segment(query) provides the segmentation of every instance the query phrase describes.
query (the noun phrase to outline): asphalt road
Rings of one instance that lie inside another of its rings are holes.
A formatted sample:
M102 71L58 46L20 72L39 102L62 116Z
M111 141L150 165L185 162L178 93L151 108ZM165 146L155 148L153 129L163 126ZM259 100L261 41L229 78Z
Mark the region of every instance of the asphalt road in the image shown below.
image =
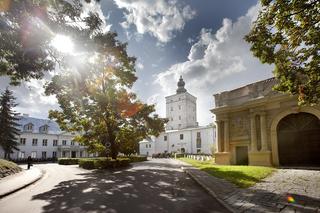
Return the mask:
M209 195L182 171L176 161L168 159L157 159L146 162L134 164L132 167L122 170L108 171L90 171L81 169L76 166L65 166L54 164L40 164L35 166L45 170L46 174L41 180L26 188L0 200L0 213L7 213L68 212L98 212L119 213L126 212L135 213L146 212L150 213L171 212L195 213L218 212L229 212Z

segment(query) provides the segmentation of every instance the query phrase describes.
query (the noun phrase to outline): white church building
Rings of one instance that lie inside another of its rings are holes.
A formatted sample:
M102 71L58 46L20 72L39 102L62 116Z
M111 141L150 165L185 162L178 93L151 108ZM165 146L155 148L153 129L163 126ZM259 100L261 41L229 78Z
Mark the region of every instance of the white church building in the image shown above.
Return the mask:
M145 139L139 143L139 150L141 155L151 156L152 154L163 153L186 153L195 154L199 153L204 154L211 154L215 141L215 130L213 126L199 126L197 120L197 106L196 104L197 98L186 91L185 87L185 83L180 75L180 78L178 84L178 89L176 90L176 94L172 95L166 97L166 117L169 121L166 125L166 131L162 133L157 137L152 136L148 139Z

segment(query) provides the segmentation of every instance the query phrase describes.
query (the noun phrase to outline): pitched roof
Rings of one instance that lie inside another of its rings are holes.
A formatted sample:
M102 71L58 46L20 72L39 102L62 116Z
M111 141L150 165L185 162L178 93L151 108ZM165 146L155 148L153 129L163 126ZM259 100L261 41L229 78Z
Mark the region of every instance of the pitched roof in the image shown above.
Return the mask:
M54 121L53 120L36 118L23 115L24 116L18 116L19 120L18 123L22 126L18 127L22 132L23 130L25 125L30 124L30 123L33 124L33 128L32 133L40 133L39 130L40 127L47 125L48 127L47 135L48 134L60 134L64 132L60 129L58 124Z

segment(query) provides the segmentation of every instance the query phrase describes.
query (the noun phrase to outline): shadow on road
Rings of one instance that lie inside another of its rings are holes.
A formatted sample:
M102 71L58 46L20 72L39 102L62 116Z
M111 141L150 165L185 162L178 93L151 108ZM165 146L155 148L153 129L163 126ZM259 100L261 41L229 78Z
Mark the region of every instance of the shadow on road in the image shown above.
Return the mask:
M174 165L164 167L164 164L147 162L139 164L125 170L111 171L95 171L78 174L79 178L74 180L61 182L53 189L44 193L33 196L32 200L42 200L49 203L43 207L43 212L49 213L50 212L128 212L132 213L139 212L185 212L228 212L222 206L199 187L184 173L178 170L178 166Z

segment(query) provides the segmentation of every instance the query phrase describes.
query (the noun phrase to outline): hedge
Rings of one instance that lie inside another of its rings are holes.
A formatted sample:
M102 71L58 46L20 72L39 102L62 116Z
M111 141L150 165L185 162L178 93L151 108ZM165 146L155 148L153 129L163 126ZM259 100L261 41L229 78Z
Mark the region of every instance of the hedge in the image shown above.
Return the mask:
M58 164L63 165L75 165L79 163L79 158L59 158L58 160Z
M87 159L89 158L85 159L79 159L79 167L86 169L106 169L123 167L128 166L130 163L130 159L126 158L118 158L117 160L106 158Z
M138 162L147 161L147 156L128 156L127 158L131 159L130 160L130 162Z

